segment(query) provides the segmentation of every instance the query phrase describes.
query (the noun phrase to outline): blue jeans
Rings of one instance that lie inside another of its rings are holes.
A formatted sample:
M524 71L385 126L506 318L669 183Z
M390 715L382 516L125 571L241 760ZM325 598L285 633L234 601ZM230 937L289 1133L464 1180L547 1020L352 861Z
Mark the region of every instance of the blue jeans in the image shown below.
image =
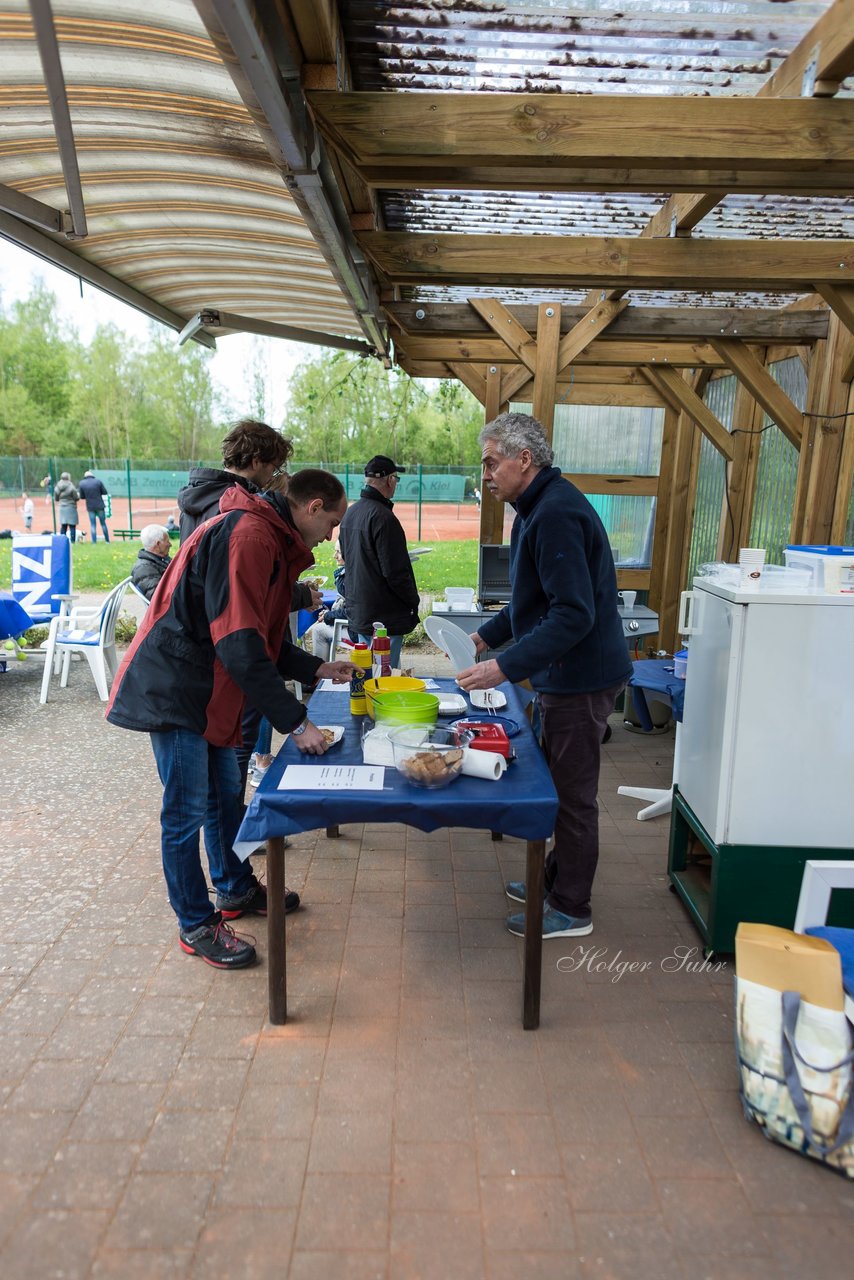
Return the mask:
M89 510L88 512L90 523L91 537L92 543L97 542L97 525L100 520L105 542L110 542L109 532L107 528L105 514L104 510L98 511Z
M255 744L254 750L256 754L265 755L271 755L272 735L272 724L265 716L261 721L258 731L258 735Z
M201 862L199 832L203 827L211 880L218 893L237 899L248 892L254 880L251 865L240 861L232 849L243 814L238 768L233 747L213 747L202 737L185 729L149 734L164 793L161 815L161 838L162 860L169 900L181 928L189 931L206 921L214 912Z
M390 644L390 664L392 668L399 668L403 643L405 636L399 635L397 636L389 636ZM372 641L372 637L367 637L359 633L359 641L366 644L370 647Z

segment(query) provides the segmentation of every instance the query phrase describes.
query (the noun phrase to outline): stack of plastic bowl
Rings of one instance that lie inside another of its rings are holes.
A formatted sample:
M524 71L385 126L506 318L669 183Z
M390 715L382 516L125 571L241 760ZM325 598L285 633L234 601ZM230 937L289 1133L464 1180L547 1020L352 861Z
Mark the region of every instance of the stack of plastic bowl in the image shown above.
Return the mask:
M414 725L416 724L435 725L438 717L439 698L434 694L416 691L391 692L378 692L373 695L373 717L378 724Z
M423 692L426 687L424 681L415 677L392 676L384 676L365 680L365 690L368 716L373 720L377 719L373 703L376 695L392 692Z
M473 588L461 587L446 587L444 592L447 605L452 611L471 612L473 605L475 592Z

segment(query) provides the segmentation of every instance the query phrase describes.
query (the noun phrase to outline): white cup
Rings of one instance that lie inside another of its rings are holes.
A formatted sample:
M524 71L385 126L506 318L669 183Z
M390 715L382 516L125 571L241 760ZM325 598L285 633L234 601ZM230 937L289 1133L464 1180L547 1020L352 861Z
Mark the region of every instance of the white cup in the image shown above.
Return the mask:
M624 608L631 611L635 606L637 595L637 591L633 590L626 590L618 592L618 595L622 602Z
M741 581L743 586L758 585L766 559L766 550L762 548L742 548L739 552L739 564L741 568Z

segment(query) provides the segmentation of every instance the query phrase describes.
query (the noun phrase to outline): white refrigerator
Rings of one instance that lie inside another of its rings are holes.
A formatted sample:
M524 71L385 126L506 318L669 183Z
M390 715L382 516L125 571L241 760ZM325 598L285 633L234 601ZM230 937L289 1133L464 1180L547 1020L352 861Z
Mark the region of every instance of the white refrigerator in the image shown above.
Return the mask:
M854 595L769 592L728 588L697 577L692 590L683 594L681 618L689 649L678 785L683 799L715 844L851 849L854 838Z

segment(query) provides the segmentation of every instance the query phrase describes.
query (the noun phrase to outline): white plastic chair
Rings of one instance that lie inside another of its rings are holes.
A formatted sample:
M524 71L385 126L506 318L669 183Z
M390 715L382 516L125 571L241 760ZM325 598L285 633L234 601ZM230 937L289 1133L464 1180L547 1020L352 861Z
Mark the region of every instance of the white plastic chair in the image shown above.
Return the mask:
M118 665L115 643L116 626L123 599L131 578L126 578L111 591L100 607L76 608L69 615L56 617L52 621L46 646L45 667L41 690L40 703L46 703L55 659L61 656L61 688L67 686L72 653L80 653L88 661L101 701L108 701L108 669L111 676L115 675Z
M793 930L797 933L805 933L810 930L819 931L826 923L833 889L854 889L854 862L831 860L806 860ZM854 993L846 984L844 1009L848 1020L854 1024Z
M335 618L333 622L333 632L330 650L330 661L335 661L337 656L338 649L342 642L342 638L348 633L349 624L347 618Z

